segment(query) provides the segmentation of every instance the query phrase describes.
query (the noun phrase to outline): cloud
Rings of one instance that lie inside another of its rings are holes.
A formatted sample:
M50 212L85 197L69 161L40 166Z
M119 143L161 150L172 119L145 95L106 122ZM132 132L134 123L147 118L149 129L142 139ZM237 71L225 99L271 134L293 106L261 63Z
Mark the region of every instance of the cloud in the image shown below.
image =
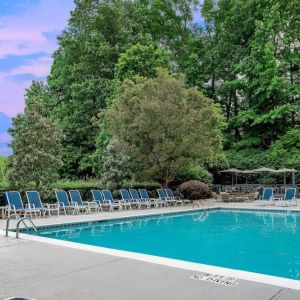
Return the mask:
M67 25L67 20L71 10L74 6L72 0L64 0L62 5L62 0L42 0L35 5L28 5L28 9L19 14L6 15L1 18L0 25L0 58L6 57L8 55L25 55L39 51L43 51L51 54L56 48L56 44L52 38L48 39L47 34L56 33L61 32L63 28Z
M57 47L56 36L66 27L70 12L74 7L73 0L8 0L1 0L0 5L0 110L9 116L13 116L24 110L24 99L25 89L29 87L32 80L45 80L50 71L52 60L52 54Z

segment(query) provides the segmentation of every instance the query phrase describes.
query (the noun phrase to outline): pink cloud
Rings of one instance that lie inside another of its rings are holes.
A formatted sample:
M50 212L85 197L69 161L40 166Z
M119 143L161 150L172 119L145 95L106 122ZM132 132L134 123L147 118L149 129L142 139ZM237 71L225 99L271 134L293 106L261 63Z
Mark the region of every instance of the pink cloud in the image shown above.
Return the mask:
M74 6L73 0L41 0L36 6L28 6L28 9L17 15L11 15L1 16L0 21L0 59L4 59L8 56L14 55L18 56L32 54L39 52L45 52L46 56L35 59L25 60L23 65L5 72L0 70L0 111L10 116L13 116L24 110L24 99L25 89L32 85L30 80L23 81L17 80L13 76L25 74L31 74L33 79L37 77L44 78L49 74L52 61L51 55L57 47L56 41L52 39L47 39L46 33L54 33L61 32L67 25L67 21Z
M31 81L18 82L10 78L6 77L1 79L0 80L0 111L11 117L15 116L18 113L23 111L24 107L24 99L25 89L29 87L31 83Z
M74 5L72 0L64 0L63 6L61 0L41 0L39 4L18 15L9 15L1 18L0 23L0 59L8 55L24 55L40 51L51 53L55 50L56 44L54 41L49 41L44 35L45 32L60 32L67 24L67 20Z

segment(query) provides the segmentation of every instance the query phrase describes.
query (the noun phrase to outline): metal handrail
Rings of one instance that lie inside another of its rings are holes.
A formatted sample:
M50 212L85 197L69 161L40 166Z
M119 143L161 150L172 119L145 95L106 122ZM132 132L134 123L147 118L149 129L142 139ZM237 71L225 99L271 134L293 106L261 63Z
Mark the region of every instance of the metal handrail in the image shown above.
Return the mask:
M10 220L12 217L16 217L16 219L19 219L19 215L15 214L11 214L7 219L6 224L6 235L4 236L8 237L9 224Z
M27 228L28 228L25 222L25 220L29 220L32 226L36 233L37 231L38 233L37 229L34 224L32 220L30 219L32 218L24 217L20 219L17 224L16 229L16 238L19 238L19 231L20 223L23 222L23 223L27 230Z

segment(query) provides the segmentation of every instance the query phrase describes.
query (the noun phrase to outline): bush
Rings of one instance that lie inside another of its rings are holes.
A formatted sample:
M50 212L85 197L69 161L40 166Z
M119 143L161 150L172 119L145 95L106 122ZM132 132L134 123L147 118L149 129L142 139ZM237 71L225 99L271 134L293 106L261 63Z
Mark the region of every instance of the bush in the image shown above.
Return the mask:
M176 176L175 181L182 183L186 181L195 180L201 181L205 183L212 183L213 180L212 175L212 174L208 172L205 168L200 165L196 164L190 166L188 166L184 169Z
M178 190L181 194L183 198L191 200L195 200L212 198L212 192L209 188L208 185L200 181L196 180L192 180L182 183L178 188Z

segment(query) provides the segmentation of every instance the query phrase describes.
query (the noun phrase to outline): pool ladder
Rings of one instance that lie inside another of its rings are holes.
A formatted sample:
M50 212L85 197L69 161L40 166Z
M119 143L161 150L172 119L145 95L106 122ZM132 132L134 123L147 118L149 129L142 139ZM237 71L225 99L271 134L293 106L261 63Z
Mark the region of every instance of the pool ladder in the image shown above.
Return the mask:
M36 233L37 232L38 232L36 227L33 222L31 218L27 217L24 217L20 218L17 214L13 214L9 216L6 222L6 232L5 236L8 237L9 225L10 220L13 216L14 217L18 220L16 228L16 238L19 238L20 225L22 222L26 229L28 229L28 227L26 223L24 222L27 220L31 223L32 227Z

